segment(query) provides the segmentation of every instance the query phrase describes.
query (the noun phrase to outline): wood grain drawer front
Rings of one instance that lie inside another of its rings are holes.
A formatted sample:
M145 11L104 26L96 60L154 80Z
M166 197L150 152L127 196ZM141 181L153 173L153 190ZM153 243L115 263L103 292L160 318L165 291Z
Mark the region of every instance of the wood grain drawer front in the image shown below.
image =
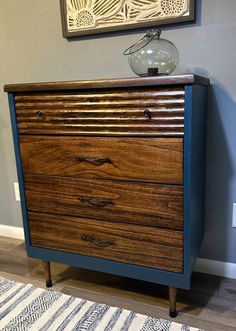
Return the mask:
M27 206L29 210L34 211L59 214L92 218L117 222L125 222L172 229L183 229L183 186L143 184L128 182L117 182L98 180L79 179L71 178L62 178L54 176L49 176L27 175L25 178L25 183Z
M169 87L126 88L102 89L96 89L60 92L37 92L26 94L17 94L15 97L15 102L19 132L27 134L64 134L97 135L147 135L182 136L184 131L184 106L185 94L183 86L173 86Z
M39 247L48 248L108 259L128 263L134 264L176 272L183 272L183 233L179 231L162 230L149 227L131 225L119 223L101 222L96 220L70 217L55 215L35 213L30 212L29 217L30 233L31 245Z
M20 137L20 144L23 169L25 174L42 174L68 176L90 178L98 178L122 180L135 180L140 181L179 184L183 184L183 142L182 138L128 138L72 137L67 137L29 136L25 135Z

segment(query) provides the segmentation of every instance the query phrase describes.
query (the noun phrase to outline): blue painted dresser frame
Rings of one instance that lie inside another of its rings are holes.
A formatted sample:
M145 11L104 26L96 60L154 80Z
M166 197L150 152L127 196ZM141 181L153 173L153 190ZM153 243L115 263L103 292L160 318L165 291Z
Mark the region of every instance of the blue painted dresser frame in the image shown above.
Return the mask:
M191 275L202 242L204 231L204 225L205 167L205 131L206 115L207 85L196 85L188 82L183 84L185 88L184 129L184 273L179 273L171 272L125 263L116 262L111 260L86 256L78 254L70 253L49 249L33 247L30 242L24 184L19 145L18 133L14 97L14 93L8 93L16 159L21 201L26 248L29 257L71 265L82 268L104 272L165 285L177 288L190 289ZM196 76L192 75L193 82ZM6 85L5 90L9 91Z

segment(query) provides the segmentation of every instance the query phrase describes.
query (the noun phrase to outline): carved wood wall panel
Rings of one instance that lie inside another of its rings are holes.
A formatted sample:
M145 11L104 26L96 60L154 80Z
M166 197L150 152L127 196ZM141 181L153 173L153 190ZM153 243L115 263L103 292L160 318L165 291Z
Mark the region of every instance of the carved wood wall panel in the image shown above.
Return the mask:
M108 31L128 29L147 26L160 25L185 21L189 21L194 19L194 0L61 0L61 6L63 29L63 33L65 37L76 35L83 35Z

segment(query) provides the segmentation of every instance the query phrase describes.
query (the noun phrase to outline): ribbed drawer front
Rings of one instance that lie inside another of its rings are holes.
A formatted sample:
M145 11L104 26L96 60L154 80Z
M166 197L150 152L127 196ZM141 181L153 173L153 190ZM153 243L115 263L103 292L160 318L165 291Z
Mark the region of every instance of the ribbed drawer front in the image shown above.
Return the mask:
M95 178L121 180L128 180L163 183L178 184L183 184L183 142L182 138L140 138L128 137L124 138L106 137L102 138L98 137L77 137L33 136L24 135L20 137L21 154L23 169L25 174L38 174L90 178Z
M154 228L117 223L103 222L96 220L70 217L55 215L35 213L30 212L29 217L30 233L31 245L39 247L48 248L108 259L116 261L140 265L170 271L179 272L183 272L183 233L179 231L162 230Z
M29 210L34 211L66 215L99 219L115 222L119 222L139 224L179 230L183 228L183 186L148 184L142 184L131 182L121 182L98 180L81 179L51 176L26 175L25 182L27 206Z
M82 91L48 93L38 92L17 94L15 97L18 126L20 134L65 134L72 135L76 134L85 135L124 135L128 136L137 135L182 136L184 131L184 104L185 96L184 87L180 86L174 86L170 87L131 88L121 89L98 89Z

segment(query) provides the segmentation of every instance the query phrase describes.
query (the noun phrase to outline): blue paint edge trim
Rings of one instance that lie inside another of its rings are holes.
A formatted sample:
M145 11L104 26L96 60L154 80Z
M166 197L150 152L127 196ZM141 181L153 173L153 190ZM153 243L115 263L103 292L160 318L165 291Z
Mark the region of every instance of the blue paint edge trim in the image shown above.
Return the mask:
M184 122L184 273L186 277L191 277L191 270L190 266L191 254L190 246L191 230L190 226L191 222L191 165L192 131L192 101L193 89L192 85L186 85L185 88L185 108L184 113L185 111Z
M203 240L205 223L205 183L206 163L205 165L206 157L206 115L207 109L206 104L207 86L195 85L194 84L192 92L192 125L192 150L194 153L191 158L191 194L193 203L190 205L192 206L191 213L191 228L190 245L191 253L190 268L193 269ZM200 130L202 134L198 134ZM198 199L195 199L196 195Z
M136 265L118 262L111 260L104 259L86 256L49 249L39 248L31 246L30 248L29 255L31 257L44 260L48 260L85 269L98 271L117 275L159 284L181 288L185 289L189 289L189 278L184 276L184 274L180 273L168 272L158 269L136 266Z
M25 196L24 183L23 172L21 163L20 148L18 131L15 106L14 98L14 94L10 93L9 92L8 96L10 112L12 131L13 139L15 154L17 171L19 186L21 202L21 206L23 223L25 240L25 243L27 251L28 252L30 248L30 244L28 220L27 211L26 200Z

